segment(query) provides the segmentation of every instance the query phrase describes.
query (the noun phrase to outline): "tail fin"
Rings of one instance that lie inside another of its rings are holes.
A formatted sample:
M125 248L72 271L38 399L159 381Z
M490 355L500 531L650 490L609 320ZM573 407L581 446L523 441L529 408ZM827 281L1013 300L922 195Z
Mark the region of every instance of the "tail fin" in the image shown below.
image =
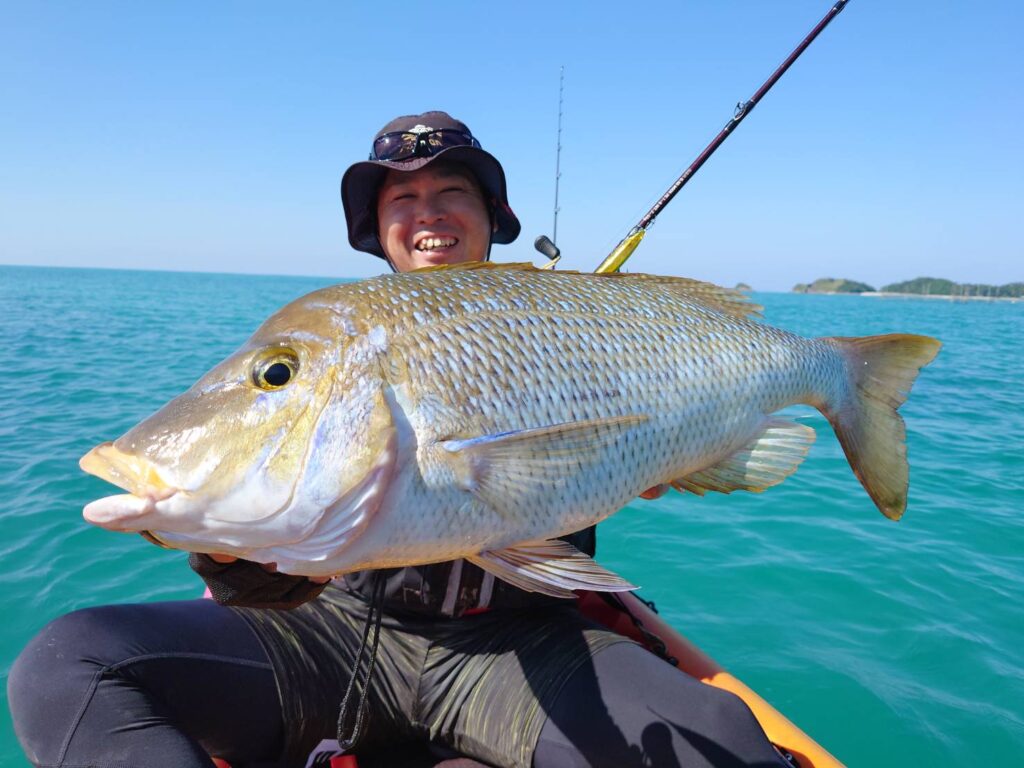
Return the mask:
M821 339L835 345L846 360L851 384L849 397L845 402L831 404L826 412L854 472L882 513L892 520L899 520L906 507L908 480L905 424L897 410L905 401L920 369L932 361L942 345L931 337L907 334L890 334L870 337Z

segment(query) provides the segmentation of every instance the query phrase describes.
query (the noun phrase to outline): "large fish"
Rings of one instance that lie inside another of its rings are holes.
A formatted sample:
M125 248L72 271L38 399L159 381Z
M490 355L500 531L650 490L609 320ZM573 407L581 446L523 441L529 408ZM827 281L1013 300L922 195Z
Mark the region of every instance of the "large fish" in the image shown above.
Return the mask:
M764 490L795 471L815 437L813 429L772 415L791 403L816 406L832 423L854 471L880 510L894 520L904 512L908 482L904 422L897 412L921 367L932 360L941 344L923 335L806 339L748 318L757 308L736 292L681 278L548 272L521 265L476 265L391 275L319 290L291 303L267 320L242 348L157 412L114 442L97 446L81 460L82 468L130 492L90 503L84 518L110 530L144 532L166 546L277 563L280 572L316 576L464 558L525 589L563 596L573 589L628 589L632 586L556 537L602 521L650 486L666 483L692 493Z

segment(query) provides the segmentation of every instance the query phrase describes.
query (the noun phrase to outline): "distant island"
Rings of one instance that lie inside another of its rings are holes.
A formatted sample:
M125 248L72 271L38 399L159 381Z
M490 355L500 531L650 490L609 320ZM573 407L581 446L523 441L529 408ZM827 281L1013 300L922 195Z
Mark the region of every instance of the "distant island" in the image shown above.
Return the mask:
M752 287L749 284L742 282L736 284L735 290L743 292L748 292L748 293L753 291Z
M791 291L798 293L854 293L875 292L874 288L864 283L847 279L821 278L810 284L797 284Z
M877 291L868 284L846 279L821 278L810 284L798 284L792 288L793 293L845 293L879 295L914 295L950 298L968 298L1019 299L1024 297L1024 281L1001 285L958 283L942 278L920 277L912 280L886 285Z
M1024 297L1024 282L1009 283L1002 286L982 284L958 283L945 279L939 278L921 277L916 279L888 285L882 287L881 292L886 293L894 293L959 297L1002 298L1019 298Z

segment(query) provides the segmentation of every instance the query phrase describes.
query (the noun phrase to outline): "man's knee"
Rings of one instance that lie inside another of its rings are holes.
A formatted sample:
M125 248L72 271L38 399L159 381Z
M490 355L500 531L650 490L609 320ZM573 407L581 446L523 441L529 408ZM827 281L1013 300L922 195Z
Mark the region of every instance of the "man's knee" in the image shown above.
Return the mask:
M740 697L728 691L707 686L707 699L705 709L710 720L725 725L732 724L734 728L738 723L745 725L751 723L756 724L756 719L749 707Z
M130 635L126 633L125 606L105 606L79 610L56 618L44 627L30 642L19 656L16 665L24 670L19 674L27 674L33 677L61 677L68 668L76 668L82 665L99 668L116 663L132 653L130 646Z
M679 749L691 750L714 766L771 765L781 764L756 718L747 704L734 693L704 685L699 701L686 704L670 714L664 713L658 725L665 729L686 744ZM645 752L647 738L653 735L645 730Z
M99 660L90 657L109 648L108 644L96 642L97 634L104 631L103 617L97 615L99 609L84 609L59 617L48 624L28 643L16 660L10 674L8 687L20 696L39 688L45 688L49 682L65 680L68 669L84 664L96 665ZM56 686L66 690L66 685Z
M8 678L8 699L15 730L30 760L37 763L46 763L55 759L56 755L45 754L46 750L54 748L52 733L67 727L76 710L80 708L103 667L112 662L107 655L116 649L116 644L110 642L109 625L99 609L86 609L59 617L48 624L31 640L14 662Z

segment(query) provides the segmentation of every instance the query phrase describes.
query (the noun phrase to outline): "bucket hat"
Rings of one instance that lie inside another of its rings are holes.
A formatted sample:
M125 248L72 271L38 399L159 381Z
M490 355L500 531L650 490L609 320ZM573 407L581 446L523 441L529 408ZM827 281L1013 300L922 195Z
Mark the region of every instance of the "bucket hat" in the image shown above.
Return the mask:
M346 170L341 181L341 195L347 223L349 241L353 248L386 259L378 234L376 210L379 187L389 170L409 172L420 169L440 158L463 165L474 174L495 217L496 229L490 238L493 243L512 243L520 233L521 225L508 203L505 173L497 159L484 150L465 124L442 111L431 111L420 114L397 117L385 125L375 136L369 160L354 163Z

